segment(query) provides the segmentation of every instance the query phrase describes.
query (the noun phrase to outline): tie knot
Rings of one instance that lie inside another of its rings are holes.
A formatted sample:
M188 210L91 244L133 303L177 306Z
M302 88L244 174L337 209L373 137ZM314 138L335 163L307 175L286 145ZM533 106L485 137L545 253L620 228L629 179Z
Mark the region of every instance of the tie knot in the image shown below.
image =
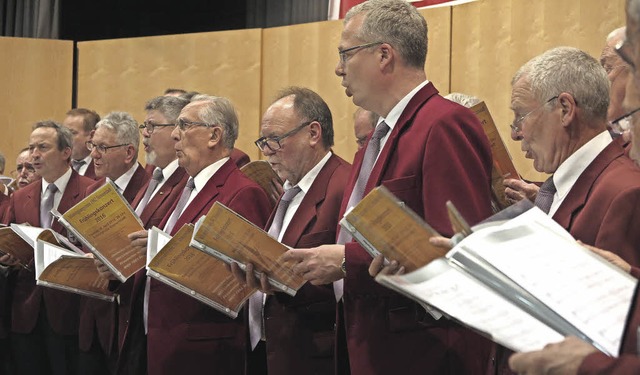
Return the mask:
M193 190L195 187L195 183L193 177L190 177L186 185L186 189L191 190Z
M72 165L73 169L77 171L78 169L86 163L84 159L82 160L72 160Z
M377 125L375 130L372 136L372 139L376 139L380 140L381 139L386 135L390 128L389 127L386 123L386 122L383 121Z
M540 190L538 191L550 194L555 194L557 190L553 180L553 176L551 176L540 186Z
M287 190L283 195L280 201L289 202L301 191L301 188L297 185Z
M47 186L47 190L50 194L54 194L58 190L57 186L53 183L51 183Z
M162 181L163 177L163 174L161 169L159 168L155 168L154 173L153 171L152 179L159 182Z

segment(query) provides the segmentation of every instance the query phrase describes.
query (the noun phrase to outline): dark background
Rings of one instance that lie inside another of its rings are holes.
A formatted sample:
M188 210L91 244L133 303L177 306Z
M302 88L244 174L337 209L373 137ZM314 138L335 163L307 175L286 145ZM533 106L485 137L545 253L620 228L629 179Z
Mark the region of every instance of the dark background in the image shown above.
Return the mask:
M260 28L326 20L329 0L111 0L97 1L93 0L62 0L60 11L60 39L80 41L174 34L254 28Z

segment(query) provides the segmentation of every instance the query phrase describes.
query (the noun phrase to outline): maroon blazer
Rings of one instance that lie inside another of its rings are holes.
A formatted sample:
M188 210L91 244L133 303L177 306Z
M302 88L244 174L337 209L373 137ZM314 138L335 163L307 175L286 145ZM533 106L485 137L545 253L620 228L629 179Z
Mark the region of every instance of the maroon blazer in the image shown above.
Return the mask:
M119 334L118 346L120 354L119 362L128 360L126 354L125 345L131 345L130 340L139 340L140 338L130 336L134 331L144 333L144 329L129 331L131 322L141 323L143 319L142 301L144 297L144 289L146 278L146 270L142 269L124 283L117 287L117 292L120 296L119 313L119 322L118 326ZM179 167L165 182L145 207L140 217L144 227L148 229L154 226L159 226L162 220L173 206L179 199L189 176L183 168ZM132 206L137 207L145 194L149 181L140 190L133 202Z
M27 334L33 331L37 322L41 303L45 304L48 322L55 333L65 335L75 335L78 331L79 295L44 287L36 286L34 272L22 268L17 271L12 300L12 317L11 330L16 333ZM3 219L5 224L16 223L28 223L35 226L41 226L39 217L42 182L42 178L17 191L12 195L7 213ZM64 213L84 198L86 188L95 181L78 174L73 170L58 207L59 213ZM54 220L51 229L66 236L66 231L59 222Z
M468 109L442 98L430 82L410 100L384 145L365 188L365 195L374 187L383 185L445 237L453 234L445 204L450 199L472 225L490 215L490 181L492 161L490 146L478 120ZM351 374L477 374L485 371L491 347L490 341L446 319L435 320L419 305L380 285L367 272L372 258L357 242L345 244L346 274L344 282L344 318ZM356 155L350 179L343 198L340 217L344 214L352 190L362 164L364 151L360 150Z
M248 336L246 316L242 315L235 319L231 319L212 308L178 291L155 280L151 280L149 300L149 327L147 339L148 351L148 371L150 375L163 374L194 373L241 374L245 372L245 367ZM261 187L246 177L237 167L232 160L228 160L212 177L180 216L171 234L175 234L185 223L193 223L206 214L215 201L219 201L259 227L264 227L272 207L269 199ZM177 201L159 226L164 227L175 207Z
M86 352L90 350L95 338L99 341L101 347L105 354L110 355L114 344L114 340L116 336L116 326L117 304L114 302L110 302L83 296L80 301L79 347L81 350ZM139 163L137 168L123 193L127 202L131 203L136 195L147 182L150 177ZM95 191L105 183L105 177L98 180L87 189L86 196Z
M236 148L233 148L231 152L230 157L239 169L240 168L250 162L250 158L247 154L240 150Z
M283 292L267 298L264 311L265 323L267 363L269 373L278 374L329 374L334 372L335 315L336 303L332 285L315 286L306 283L293 298ZM345 186L350 173L350 164L334 154L323 167L306 194L286 230L282 239L283 243L294 248L308 248L334 243L339 219L339 212ZM275 209L265 227L268 231L275 213Z
M640 170L626 155L620 139L616 139L599 154L580 176L555 214L552 218L571 233L573 237L587 244L612 251L634 266L640 266L640 230L634 229L640 227Z

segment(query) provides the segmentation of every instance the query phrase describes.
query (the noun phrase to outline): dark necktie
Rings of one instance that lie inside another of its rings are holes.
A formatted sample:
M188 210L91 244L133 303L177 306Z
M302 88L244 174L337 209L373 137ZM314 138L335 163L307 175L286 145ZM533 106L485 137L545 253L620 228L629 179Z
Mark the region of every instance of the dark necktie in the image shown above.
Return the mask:
M47 188L43 197L42 197L40 209L40 223L42 228L50 228L52 220L51 210L53 209L54 201L55 194L58 190L55 184L50 183Z
M301 191L300 187L296 185L285 192L279 201L277 209L271 226L268 232L268 234L277 240L282 230L283 221L287 210L291 202L296 195Z
M169 219L167 224L165 228L165 232L170 234L179 218L184 210L191 194L195 186L193 177L190 177L184 189L176 207Z
M150 199L152 194L155 190L164 177L161 168L155 168L152 178L149 182L147 189L143 197L139 203L135 211L138 216L141 216L144 209L148 203Z
M71 161L72 165L72 168L77 172L79 172L79 169L86 163L84 159L82 160L73 160Z
M549 213L553 200L554 196L556 192L556 188L553 181L553 176L551 176L542 184L537 194L534 204L547 214Z

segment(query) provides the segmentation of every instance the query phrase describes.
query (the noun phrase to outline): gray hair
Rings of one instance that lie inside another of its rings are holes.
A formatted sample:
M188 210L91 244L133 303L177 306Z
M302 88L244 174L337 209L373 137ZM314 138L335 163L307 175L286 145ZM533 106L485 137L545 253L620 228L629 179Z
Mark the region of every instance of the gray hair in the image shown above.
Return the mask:
M444 98L459 104L467 108L470 108L480 103L481 101L480 99L474 96L466 94L454 92L447 95Z
M133 160L137 160L137 153L139 146L140 135L138 129L138 125L136 121L129 113L115 111L109 113L96 125L96 129L103 127L115 132L117 142L121 144L131 144L136 151L136 158Z
M275 98L274 102L286 97L293 96L294 106L295 111L303 121L316 121L321 124L323 146L328 149L334 145L334 132L331 111L326 103L319 94L307 88L292 86L279 91Z
M32 129L34 130L40 128L50 128L56 130L57 140L57 146L59 151L63 151L66 147L72 149L73 145L73 135L69 129L54 121L50 120L43 120L45 121L40 121L34 124Z
M595 119L606 119L609 102L609 90L610 84L604 69L596 60L584 51L571 47L558 47L549 50L529 61L517 71L512 81L512 85L522 78L526 79L534 96L539 103L544 103L554 96L564 92L570 93L574 98L578 106L584 109L588 116Z
M188 101L184 99L179 97L167 96L158 96L148 101L145 105L145 111L158 111L166 118L169 123L175 123L178 118L182 108L188 104Z
M237 114L233 105L229 99L223 97L219 97L201 94L197 94L191 99L191 103L200 102L205 103L199 107L198 116L200 120L208 124L214 125L218 125L223 129L222 142L223 145L230 150L234 148L234 144L238 137L239 126Z
M428 29L426 21L414 6L403 0L369 0L355 6L349 10L344 19L345 24L355 16L361 14L366 15L361 28L356 36L365 42L382 42L390 44L397 50L404 61L410 66L424 70L426 58L428 41L427 34Z

